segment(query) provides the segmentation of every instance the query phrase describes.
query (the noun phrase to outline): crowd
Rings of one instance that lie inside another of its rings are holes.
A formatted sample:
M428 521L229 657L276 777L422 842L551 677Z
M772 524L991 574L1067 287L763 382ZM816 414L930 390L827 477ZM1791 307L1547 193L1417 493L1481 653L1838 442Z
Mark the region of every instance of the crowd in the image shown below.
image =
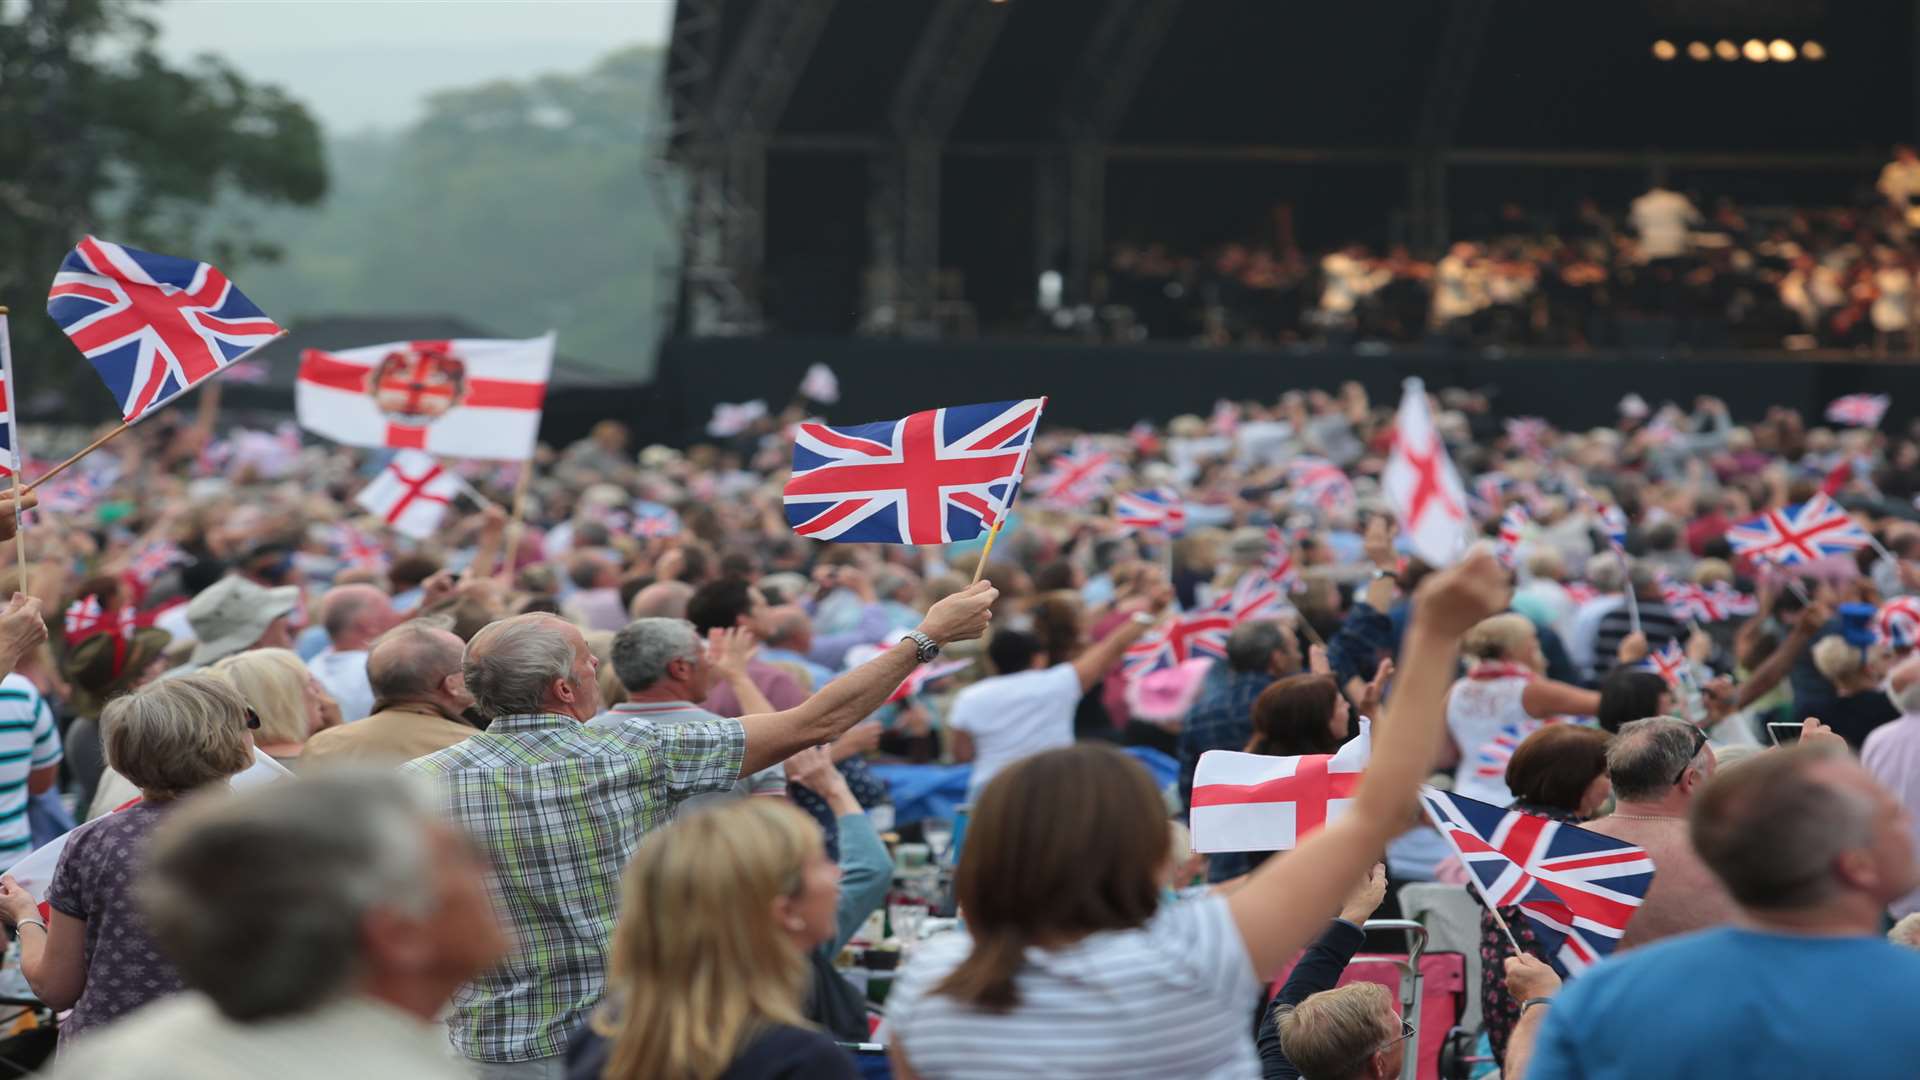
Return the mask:
M19 939L8 960L59 1026L52 1075L93 1080L283 1076L562 1078L982 1077L1390 1077L1435 1065L1395 996L1364 980L1338 986L1375 910L1413 912L1409 888L1449 895L1470 914L1483 1068L1511 1078L1911 1076L1920 1045L1902 1010L1920 984L1920 955L1885 938L1890 920L1920 912L1920 604L1920 435L1811 427L1792 409L1734 418L1720 402L1624 407L1618 425L1579 433L1493 413L1472 392L1440 392L1434 416L1489 542L1448 568L1423 565L1379 497L1394 415L1351 385L1108 434L1042 430L1019 502L995 543L916 547L804 542L789 531L779 497L796 413L764 417L720 444L634 450L617 422L536 459L522 522L510 520L515 468L461 467L492 505L457 506L434 536L409 541L360 514L350 497L381 464L363 452L217 429L215 414L160 413L17 507L0 491L0 664L0 916ZM1656 869L1611 958L1567 972L1515 906L1487 907L1415 801L1423 784L1636 845ZM1190 854L1185 827L1200 755L1215 749L1283 757L1333 753L1372 740L1346 809L1284 853ZM1730 525L1825 490L1885 548L1774 570L1729 548ZM1220 633L1216 659L1141 666L1184 616L1225 602L1252 573L1284 583L1284 595ZM904 765L967 765L964 823L905 815ZM1162 531L1116 521L1113 497L1143 486L1174 492L1185 520ZM1686 656L1677 678L1645 666L1675 648ZM918 918L894 902L932 876ZM1599 504L1626 520L1618 552ZM1515 506L1530 523L1492 543Z
M1657 184L1626 206L1605 207L1587 198L1566 214L1548 214L1509 203L1493 220L1477 223L1436 259L1418 258L1401 245L1380 252L1358 243L1320 254L1232 242L1196 256L1156 243L1116 246L1106 267L1101 327L1110 336L1183 340L1215 345L1334 341L1426 342L1477 346L1763 348L1870 350L1881 355L1920 355L1914 280L1920 259L1913 240L1912 200L1920 193L1920 156L1901 146L1878 180L1875 198L1859 205L1820 207L1742 207L1729 198L1684 194Z

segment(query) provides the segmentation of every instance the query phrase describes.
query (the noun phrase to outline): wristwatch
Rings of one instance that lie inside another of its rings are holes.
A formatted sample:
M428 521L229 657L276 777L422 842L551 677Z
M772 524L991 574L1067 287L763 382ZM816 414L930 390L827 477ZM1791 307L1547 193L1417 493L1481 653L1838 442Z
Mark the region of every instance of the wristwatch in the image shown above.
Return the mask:
M937 658L941 651L941 646L930 637L919 630L913 630L906 633L905 640L911 640L915 644L918 663L928 663Z
M1551 997L1534 997L1524 1000L1521 1004L1519 1013L1524 1014L1527 1009L1536 1005L1551 1005L1553 1000Z
M1136 624L1145 627L1152 627L1158 623L1158 617L1151 613L1143 611L1136 611L1130 617L1131 621Z

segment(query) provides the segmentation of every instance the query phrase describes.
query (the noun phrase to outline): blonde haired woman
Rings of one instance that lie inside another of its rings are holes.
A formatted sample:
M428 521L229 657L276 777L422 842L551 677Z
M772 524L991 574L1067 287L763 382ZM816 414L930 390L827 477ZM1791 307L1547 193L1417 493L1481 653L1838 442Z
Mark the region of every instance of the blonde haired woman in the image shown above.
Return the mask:
M609 954L608 997L569 1050L567 1080L774 1080L778 1078L854 1079L858 1076L852 1061L829 1037L806 1024L801 1005L811 975L806 953L835 934L840 871L826 856L820 828L807 815L781 801L755 797L683 816L642 840L623 876L621 913Z
M254 649L223 659L209 669L210 673L232 684L258 716L260 725L254 736L260 750L284 764L297 759L307 739L317 731L340 724L339 708L294 652L284 649Z
M1456 764L1454 790L1462 795L1504 807L1514 798L1505 781L1506 767L1514 749L1531 732L1561 716L1586 717L1598 713L1600 693L1544 678L1546 664L1534 625L1527 617L1510 611L1479 622L1462 638L1461 649L1469 664L1466 675L1454 683L1447 696L1446 713L1452 744L1447 763Z

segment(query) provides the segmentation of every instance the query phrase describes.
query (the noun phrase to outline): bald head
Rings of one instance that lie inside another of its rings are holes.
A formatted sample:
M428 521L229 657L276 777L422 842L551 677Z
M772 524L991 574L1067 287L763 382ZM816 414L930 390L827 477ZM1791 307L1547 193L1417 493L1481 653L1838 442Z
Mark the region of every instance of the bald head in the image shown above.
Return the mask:
M364 650L378 637L393 626L396 620L390 597L376 586L363 584L352 584L334 587L326 593L321 605L321 622L333 648L339 651Z
M767 631L766 644L771 647L806 653L811 646L812 630L811 619L804 610L794 605L782 605L770 609L764 618Z
M368 679L377 701L383 705L464 695L464 681L460 679L465 643L449 630L421 621L412 621L401 625L381 636L370 649L367 664ZM456 694L448 682L450 677L462 688Z
M696 591L693 585L681 581L665 581L652 584L638 592L631 603L629 613L632 618L685 618L689 602Z

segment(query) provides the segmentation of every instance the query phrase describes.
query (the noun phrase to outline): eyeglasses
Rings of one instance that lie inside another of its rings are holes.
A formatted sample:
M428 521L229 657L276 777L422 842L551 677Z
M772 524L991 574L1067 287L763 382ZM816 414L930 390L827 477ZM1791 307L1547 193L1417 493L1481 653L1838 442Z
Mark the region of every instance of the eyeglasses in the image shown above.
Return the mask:
M250 707L245 707L244 712L245 716L246 726L249 730L258 730L261 726L261 719L255 710Z
M1692 768L1692 762L1708 744L1709 738L1705 731L1696 726L1689 724L1694 740L1693 746L1687 760L1673 780L1671 786L1677 787L1684 779L1688 770Z
M1401 1033L1373 1050L1368 1052L1367 1057L1388 1052L1401 1043L1413 1039L1417 1033L1417 1028L1404 1018L1400 1016L1401 1028ZM1361 1062L1355 1062L1356 1066Z

